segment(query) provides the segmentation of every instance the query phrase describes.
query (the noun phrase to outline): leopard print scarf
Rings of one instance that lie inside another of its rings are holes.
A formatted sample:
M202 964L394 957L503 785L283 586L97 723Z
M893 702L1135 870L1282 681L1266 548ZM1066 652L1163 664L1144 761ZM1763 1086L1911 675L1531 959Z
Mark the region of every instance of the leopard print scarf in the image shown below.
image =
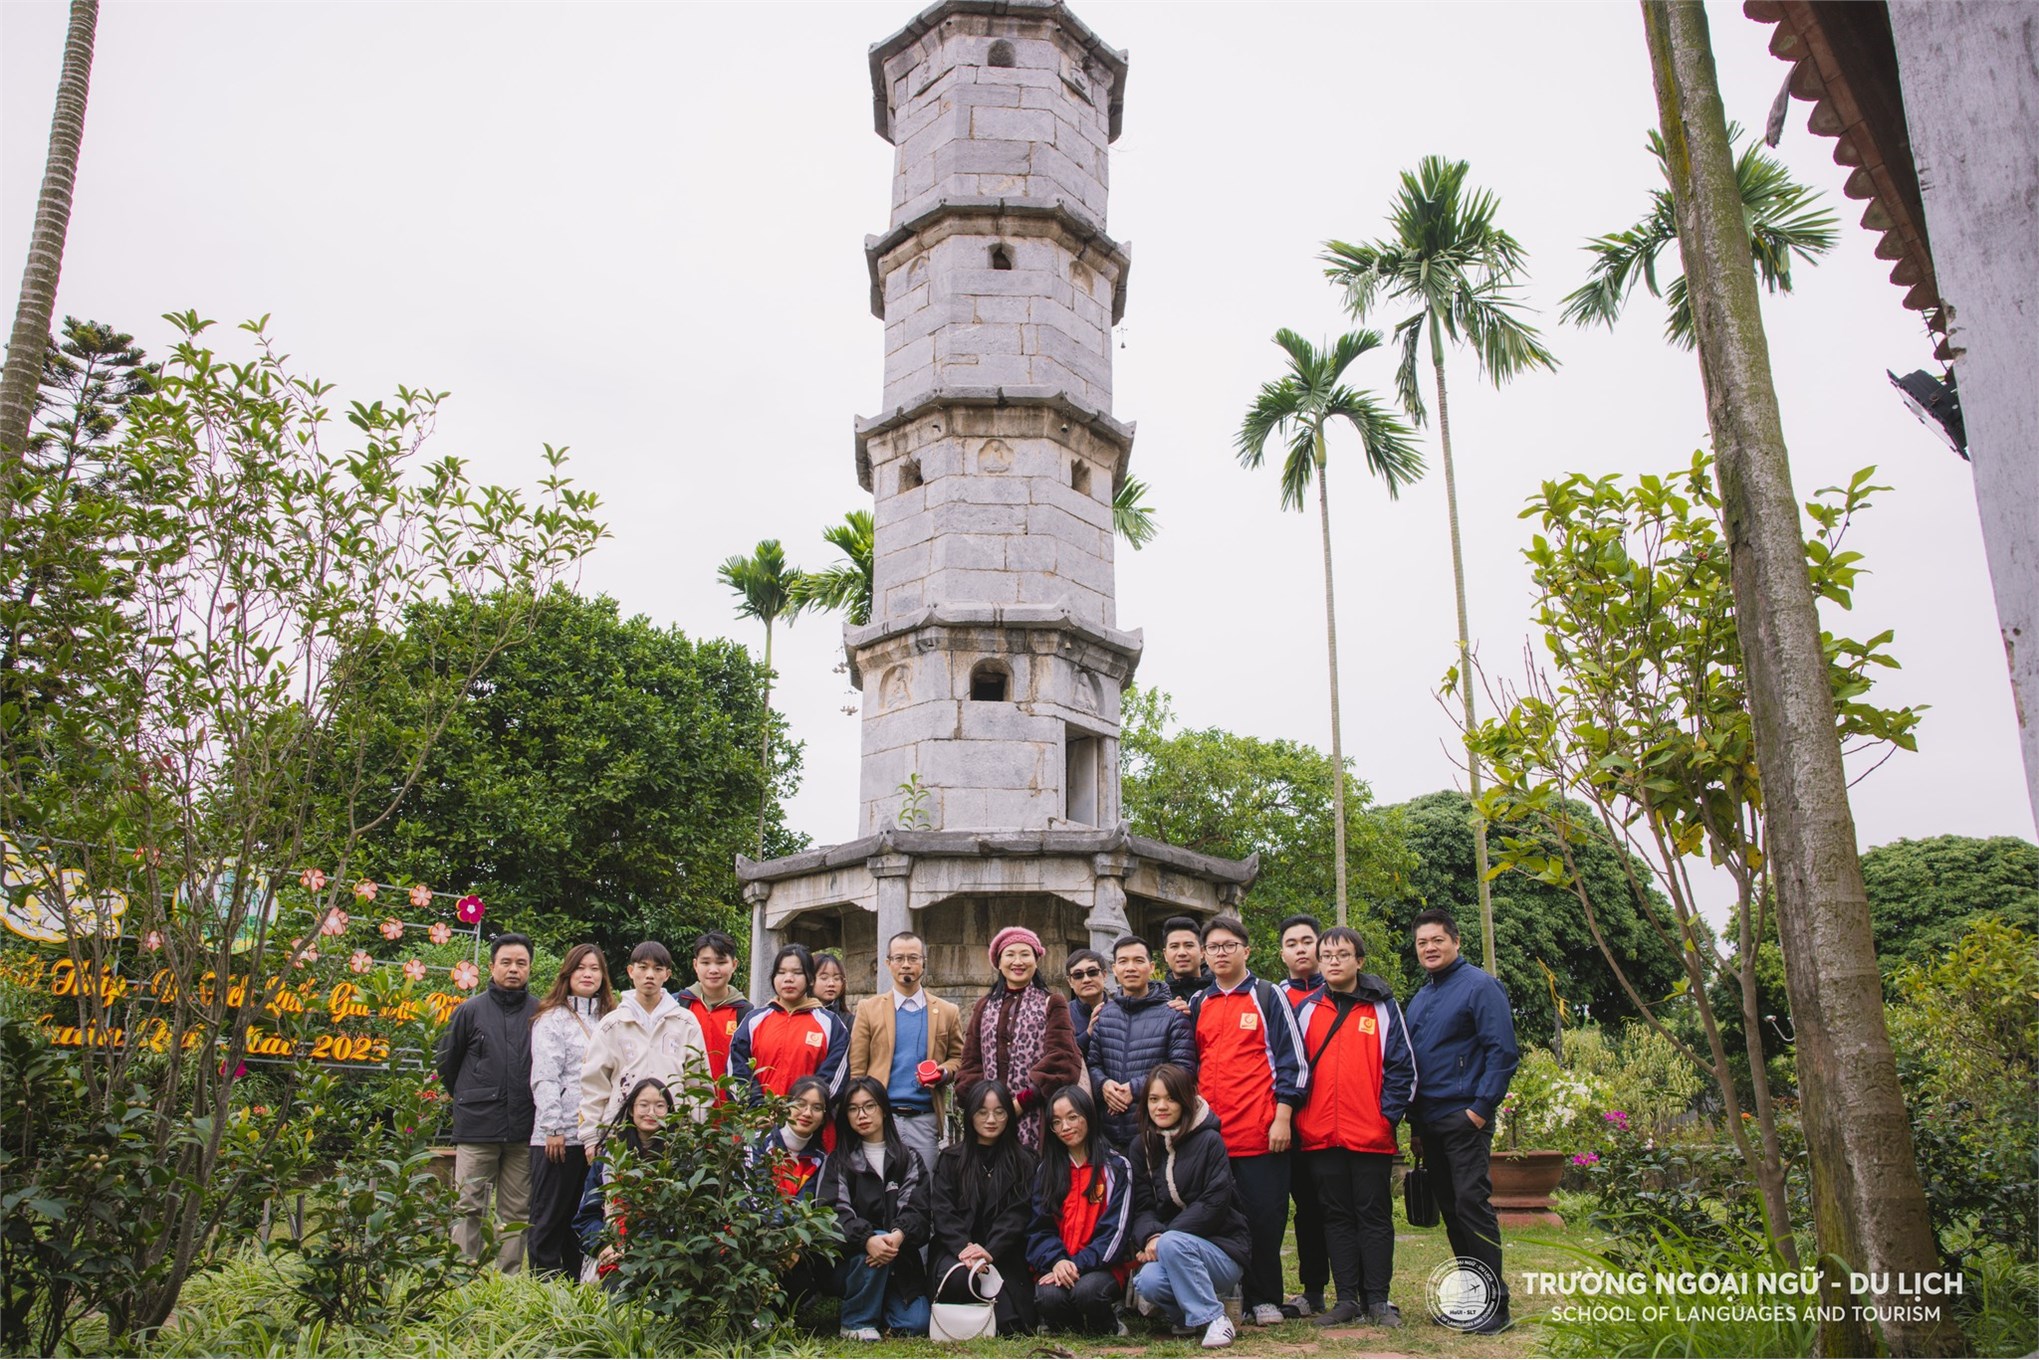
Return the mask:
M986 1078L1000 1081L1015 1094L1032 1086L1031 1072L1042 1061L1049 995L1043 986L1032 983L1016 992L1002 984L982 1005L979 1016L979 1038ZM1043 1122L1041 1107L1053 1092L1036 1092L1039 1104L1021 1118L1019 1130L1021 1141L1031 1151L1038 1152L1042 1146Z

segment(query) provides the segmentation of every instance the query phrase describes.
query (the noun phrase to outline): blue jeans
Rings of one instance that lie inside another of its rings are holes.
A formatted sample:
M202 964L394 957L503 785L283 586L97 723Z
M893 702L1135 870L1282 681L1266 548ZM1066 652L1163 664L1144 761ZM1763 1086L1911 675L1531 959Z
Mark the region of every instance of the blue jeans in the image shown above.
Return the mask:
M1203 1328L1224 1313L1221 1297L1236 1288L1243 1272L1241 1266L1217 1245L1185 1232L1165 1231L1156 1242L1156 1260L1142 1266L1133 1281L1137 1294L1156 1305L1174 1323Z
M896 1333L926 1335L929 1325L930 1301L926 1295L909 1302L901 1299L896 1291L888 1289L892 1267L888 1265L873 1269L859 1252L838 1269L837 1283L841 1296L840 1327L849 1330L885 1327Z

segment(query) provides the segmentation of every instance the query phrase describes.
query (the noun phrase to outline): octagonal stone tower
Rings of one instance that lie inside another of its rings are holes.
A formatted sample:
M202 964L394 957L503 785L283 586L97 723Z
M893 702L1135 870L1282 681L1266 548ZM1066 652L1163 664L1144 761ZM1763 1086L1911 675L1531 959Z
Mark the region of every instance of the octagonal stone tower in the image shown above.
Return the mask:
M845 948L854 989L874 987L877 947L909 922L929 940L932 985L963 998L989 980L982 949L998 927L1024 923L1042 936L1058 969L1063 952L1184 911L1206 914L1238 901L1257 865L1212 859L1130 835L1120 817L1119 698L1140 657L1141 635L1116 627L1112 499L1127 473L1134 431L1111 416L1112 328L1124 312L1130 255L1105 232L1108 150L1121 125L1127 62L1056 0L943 0L870 51L876 130L896 147L890 230L866 241L873 312L885 323L885 412L856 424L856 474L875 502L873 622L844 632L853 681L864 692L859 840L738 870L753 911L753 995L763 994L763 967L783 939Z

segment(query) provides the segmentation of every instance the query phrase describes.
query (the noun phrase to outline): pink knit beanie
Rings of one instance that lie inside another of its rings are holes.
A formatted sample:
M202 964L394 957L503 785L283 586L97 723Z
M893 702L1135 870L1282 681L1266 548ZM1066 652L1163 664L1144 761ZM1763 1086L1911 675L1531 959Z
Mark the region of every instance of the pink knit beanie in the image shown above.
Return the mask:
M989 954L990 961L995 969L1004 950L1014 943L1023 943L1031 947L1038 958L1045 958L1046 951L1038 935L1029 929L1017 926L1009 926L997 932L990 943Z

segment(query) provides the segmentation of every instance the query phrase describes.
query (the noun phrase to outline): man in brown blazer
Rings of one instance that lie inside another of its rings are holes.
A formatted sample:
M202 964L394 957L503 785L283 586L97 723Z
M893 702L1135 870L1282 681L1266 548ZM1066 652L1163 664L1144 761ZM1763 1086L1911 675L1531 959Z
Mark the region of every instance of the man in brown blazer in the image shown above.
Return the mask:
M961 1016L956 1006L927 992L922 985L928 950L920 936L902 931L888 942L886 962L895 986L858 1004L852 1025L848 1059L849 1078L868 1076L885 1085L902 1142L919 1155L931 1175L946 1111L947 1089L957 1075L963 1051Z

